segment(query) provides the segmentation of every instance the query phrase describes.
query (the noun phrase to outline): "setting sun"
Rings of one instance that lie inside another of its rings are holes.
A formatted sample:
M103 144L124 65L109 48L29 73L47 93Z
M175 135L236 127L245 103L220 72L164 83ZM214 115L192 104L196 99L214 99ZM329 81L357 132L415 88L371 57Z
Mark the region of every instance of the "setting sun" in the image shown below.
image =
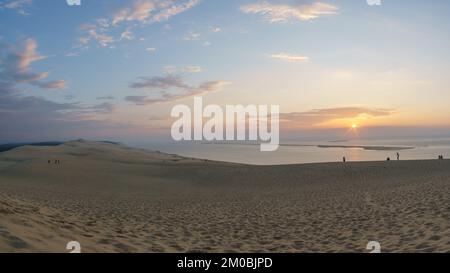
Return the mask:
M358 125L356 124L352 124L351 128L353 129L357 129L358 127Z

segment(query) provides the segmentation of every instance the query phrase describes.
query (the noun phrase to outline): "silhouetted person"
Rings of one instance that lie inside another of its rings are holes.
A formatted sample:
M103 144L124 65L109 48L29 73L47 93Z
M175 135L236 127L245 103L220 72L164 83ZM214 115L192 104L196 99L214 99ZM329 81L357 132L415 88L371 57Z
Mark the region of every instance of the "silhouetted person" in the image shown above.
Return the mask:
M401 154L397 153L397 160L400 160L400 155Z
M346 157L343 157L343 161L345 164L346 160Z

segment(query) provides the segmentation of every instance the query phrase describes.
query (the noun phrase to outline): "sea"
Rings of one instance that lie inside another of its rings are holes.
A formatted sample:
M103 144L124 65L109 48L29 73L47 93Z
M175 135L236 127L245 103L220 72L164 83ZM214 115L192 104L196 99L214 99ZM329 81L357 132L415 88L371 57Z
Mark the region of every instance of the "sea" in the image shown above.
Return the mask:
M376 161L397 160L397 152L400 160L419 160L438 159L439 155L443 155L445 159L450 159L450 137L448 138L399 139L361 140L363 139L351 140L311 141L293 141L281 143L279 149L273 152L260 152L260 146L255 143L216 143L194 142L180 142L160 144L145 144L137 145L141 148L194 158L237 163L257 165L276 165L333 162L342 162L344 157L348 162L367 161Z

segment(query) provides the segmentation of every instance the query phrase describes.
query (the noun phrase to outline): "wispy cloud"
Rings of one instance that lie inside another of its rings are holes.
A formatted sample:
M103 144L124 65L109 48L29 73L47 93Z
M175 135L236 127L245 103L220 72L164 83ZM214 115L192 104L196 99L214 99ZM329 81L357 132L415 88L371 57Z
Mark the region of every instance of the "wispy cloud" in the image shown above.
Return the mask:
M183 40L188 41L196 41L200 39L201 35L201 34L197 32L192 32L192 31L188 33L184 36Z
M112 19L112 25L116 26L117 25L125 21L136 21L145 22L149 18L151 14L157 7L156 3L153 1L142 1L138 2L135 2L131 8L127 7L122 9L115 14Z
M269 55L270 58L290 62L305 62L309 61L309 57L298 55L289 54L285 53L277 53L279 54L275 54Z
M78 52L69 52L64 55L67 57L76 57L80 55Z
M78 39L79 47L86 46L92 41L96 41L101 47L107 47L116 42L126 40L132 40L135 38L132 31L135 27L153 23L167 21L172 17L184 12L196 6L201 0L139 0L135 1L130 1L132 4L119 10L109 17L97 19L92 23L82 25L80 29L83 33L82 37ZM116 31L119 29L123 30L117 34Z
M38 44L34 39L26 39L17 45L0 42L0 129L0 140L16 140L25 136L35 139L41 136L45 138L57 138L57 134L63 131L78 132L83 129L90 130L106 125L100 121L100 117L111 112L115 111L116 107L108 102L95 105L85 105L78 102L64 103L52 101L35 95L31 96L23 96L22 87L24 83L44 89L63 89L67 83L63 80L43 81L49 76L49 72L34 72L31 64L47 58L37 52ZM64 98L68 100L74 99L73 95L69 95Z
M145 96L141 95L135 96L128 96L124 99L137 105L148 105L160 102L166 102L173 101L199 95L204 95L213 92L219 91L228 83L224 81L211 81L202 83L197 86L191 86L186 83L185 82L183 77L178 75L169 74L161 77L143 77L138 81L130 84L130 87L134 89L144 89L150 91L157 91L151 95L153 96Z
M116 108L110 104L102 104L91 106L84 106L77 103L63 103L55 102L35 96L22 97L14 94L6 95L0 87L0 128L0 141L27 141L39 139L45 140L50 139L59 139L83 137L87 137L87 134L97 134L103 130L109 130L113 128L124 129L127 125L121 124L121 125L110 122L100 116L107 114Z
M318 2L313 3L308 5L299 5L297 6L285 4L273 4L265 1L263 2L257 3L241 6L241 11L245 13L258 14L263 15L265 19L272 23L277 22L285 22L293 19L302 21L306 21L318 18L319 16L336 14L338 9L336 6L329 4Z
M175 87L176 88L186 88L189 86L188 85L184 83L183 79L181 76L169 74L169 75L164 76L146 77L142 77L137 81L130 84L130 87L136 89L140 89L144 88L147 89L163 89L163 90Z
M121 33L120 40L134 40L134 38L135 38L133 33L130 28L128 28L123 32Z
M114 96L108 95L110 96L97 97L97 100L113 100L116 98Z
M184 12L192 8L197 5L200 1L201 0L189 0L187 1L177 1L175 4L174 1L166 1L162 4L163 8L157 13L153 16L152 20L156 22L166 21L172 17L179 14Z
M6 82L14 86L17 84L24 83L36 86L45 89L64 89L67 83L63 80L49 81L43 81L49 76L49 72L33 72L31 69L31 64L47 58L37 52L38 45L36 41L32 39L26 39L21 49L16 49L16 46L8 44L0 44L0 81Z
M37 86L44 89L64 89L66 86L66 81L64 80L55 80L57 81L43 82L36 82L36 86Z
M291 125L310 126L319 125L326 122L343 119L355 119L363 117L370 118L389 116L395 113L395 110L391 109L378 108L362 107L338 107L334 108L330 108L316 109L304 112L300 112L284 113L280 114L280 121Z
M172 66L166 66L164 69L166 73L170 74L189 73L199 73L203 71L203 68L199 66L186 66L182 67Z
M133 3L132 7L127 7L122 9L115 14L112 19L112 24L117 25L123 22L131 22L135 21L143 23L168 21L172 17L181 13L195 6L199 3L199 0L181 0L177 1L169 0L148 0L146 1L138 1Z
M113 112L117 109L117 106L113 104L108 102L103 102L105 103L98 104L90 107L86 107L85 110L90 114L107 114Z
M157 50L156 48L150 47L151 48L146 48L146 51L150 53L151 54L155 53Z
M17 11L19 14L24 15L29 15L29 13L25 9L32 5L33 0L10 0L8 1L1 1L0 4L0 10L3 9L8 9Z
M77 137L74 134L90 132L104 128L112 125L101 119L99 115L107 114L115 110L115 106L111 104L100 104L92 106L83 105L77 102L66 103L56 102L37 96L21 96L20 91L14 83L6 82L0 79L0 128L0 139L3 141L12 141L36 139L53 139L61 137ZM73 99L73 96L66 96L66 99Z
M79 41L80 45L85 46L91 41L93 40L97 42L100 46L105 47L109 46L110 45L115 42L115 38L113 36L106 34L107 29L94 24L85 24L80 27L80 28L83 32L84 31L86 36L79 38Z

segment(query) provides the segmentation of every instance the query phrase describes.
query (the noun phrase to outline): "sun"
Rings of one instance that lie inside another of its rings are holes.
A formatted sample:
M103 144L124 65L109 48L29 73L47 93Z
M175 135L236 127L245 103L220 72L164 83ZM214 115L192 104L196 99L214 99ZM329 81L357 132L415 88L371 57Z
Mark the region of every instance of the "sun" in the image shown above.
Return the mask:
M351 126L352 129L357 129L358 127L359 126L355 123L354 122Z

